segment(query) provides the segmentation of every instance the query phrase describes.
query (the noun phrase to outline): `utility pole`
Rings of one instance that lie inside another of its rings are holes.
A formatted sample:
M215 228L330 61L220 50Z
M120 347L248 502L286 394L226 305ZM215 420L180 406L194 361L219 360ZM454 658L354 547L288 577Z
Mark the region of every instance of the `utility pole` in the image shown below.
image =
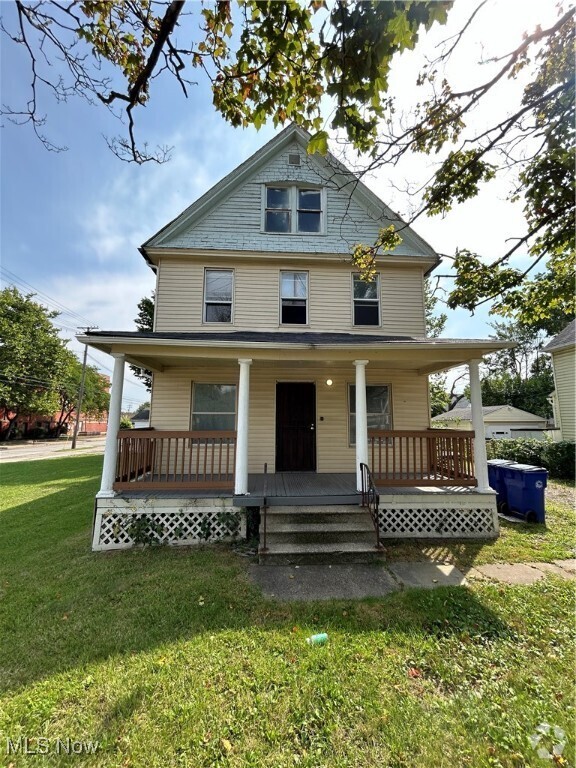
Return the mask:
M75 449L76 447L80 421L81 412L84 390L86 373L87 357L87 344L85 344L84 349L82 372L78 401L76 412L76 419L72 442L71 445L71 449ZM97 328L96 326L82 328L86 333Z

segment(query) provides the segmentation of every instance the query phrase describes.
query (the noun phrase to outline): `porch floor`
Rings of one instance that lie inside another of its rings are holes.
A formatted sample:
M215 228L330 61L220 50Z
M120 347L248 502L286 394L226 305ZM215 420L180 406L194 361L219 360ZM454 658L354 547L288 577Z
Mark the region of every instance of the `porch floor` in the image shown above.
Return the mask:
M250 474L248 480L248 496L235 496L232 491L217 489L195 489L189 490L179 489L177 480L172 489L160 490L148 490L140 489L117 491L119 497L139 499L186 498L233 498L233 506L263 506L265 497L269 506L335 505L361 504L361 495L356 489L356 475L352 473L279 472L266 474ZM403 496L430 494L473 494L477 490L473 487L455 486L382 486L376 481L380 497Z
M273 474L250 474L248 482L249 496L233 496L235 506L263 506L265 497L269 506L318 504L325 505L333 504L340 505L361 503L361 495L356 489L356 475L352 473L315 473L282 472ZM404 495L449 493L450 494L468 494L476 492L474 488L458 486L414 486L382 487L376 482L380 497Z

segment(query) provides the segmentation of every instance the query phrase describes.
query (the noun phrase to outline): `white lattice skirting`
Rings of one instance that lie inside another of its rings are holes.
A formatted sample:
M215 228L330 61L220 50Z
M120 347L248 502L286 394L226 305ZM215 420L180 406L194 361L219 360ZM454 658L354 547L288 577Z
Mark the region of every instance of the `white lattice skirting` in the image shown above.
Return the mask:
M467 500L462 505L454 497L448 503L440 504L404 503L391 505L381 504L379 508L379 525L382 538L493 538L498 536L499 530L498 516L494 499L489 497L478 499L478 504L471 503Z
M96 551L130 548L139 544L192 545L231 539L245 535L245 517L241 510L232 506L232 499L127 499L118 497L97 499L94 524L92 549Z

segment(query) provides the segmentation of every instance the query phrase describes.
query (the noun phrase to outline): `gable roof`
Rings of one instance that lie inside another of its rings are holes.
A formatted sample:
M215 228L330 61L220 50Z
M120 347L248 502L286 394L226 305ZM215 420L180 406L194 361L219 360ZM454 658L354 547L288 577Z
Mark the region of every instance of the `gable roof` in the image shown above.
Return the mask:
M547 344L543 349L544 351L551 352L576 345L576 319L570 323Z
M295 124L291 124L216 184L169 223L164 226L141 246L140 251L150 263L149 249L170 247L169 241L184 231L192 228L205 216L221 202L246 182L277 155L296 141L305 154L311 135ZM334 184L336 190L350 189L350 196L366 210L377 211L379 216L384 219L404 225L402 232L403 243L412 254L434 259L437 264L440 260L434 249L413 230L374 193L333 155L329 153L324 157L317 154L307 156L308 160L330 184Z
M483 417L489 422L506 421L512 413L517 417L521 416L523 420L546 421L545 418L537 415L509 405L499 405L495 406L486 406L482 408ZM464 408L456 408L451 411L439 414L431 418L431 421L437 422L452 421L472 421L472 407L466 407Z
M130 417L132 421L139 420L149 420L150 416L150 408L142 408L137 411Z

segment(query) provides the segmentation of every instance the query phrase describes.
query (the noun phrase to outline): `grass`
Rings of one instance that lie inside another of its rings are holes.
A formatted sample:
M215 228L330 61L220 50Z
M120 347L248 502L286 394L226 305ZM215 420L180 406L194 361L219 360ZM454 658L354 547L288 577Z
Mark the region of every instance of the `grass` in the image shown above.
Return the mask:
M564 757L573 765L573 590L571 584L550 577L529 588L478 584L468 589L407 590L379 600L285 604L264 600L247 577L247 562L225 546L190 550L165 548L102 554L90 553L91 506L100 475L101 456L79 456L3 466L0 522L0 762L14 766L191 766L258 766L440 768L497 766L525 768L552 764L539 758L527 739L543 721L561 727L568 733ZM458 557L474 559L530 551L517 527L488 549L457 549ZM554 519L568 531L571 509L561 498L540 537L549 552L568 552L549 523ZM308 646L304 638L316 631L329 632L327 646ZM82 749L86 741L99 742L93 755ZM7 754L7 747L20 744L19 754ZM28 736L28 749L48 754L23 754Z
M469 542L464 543L445 541L438 544L422 544L415 541L404 542L398 541L385 547L388 560L439 560L452 563L461 568L467 568L474 565L501 562L551 562L558 559L574 558L576 554L576 531L575 498L574 485L566 481L553 480L548 482L546 493L546 524L537 524L500 520L500 536L493 541Z

